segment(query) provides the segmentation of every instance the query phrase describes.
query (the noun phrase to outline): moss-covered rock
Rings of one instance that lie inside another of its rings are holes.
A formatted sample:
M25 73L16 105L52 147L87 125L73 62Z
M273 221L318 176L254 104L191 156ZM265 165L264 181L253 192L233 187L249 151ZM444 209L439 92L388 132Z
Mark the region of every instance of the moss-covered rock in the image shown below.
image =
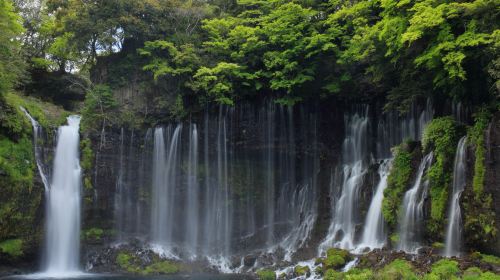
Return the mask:
M486 192L484 187L486 170L485 165L486 160L485 134L491 116L488 111L484 110L475 115L475 123L473 127L468 130L468 138L474 150L474 172L472 182L472 188L466 188L463 194L464 220L465 242L469 247L476 248L483 246L495 240L497 233L497 229L495 223L495 213L493 207L493 202L491 194Z
M332 269L327 270L324 277L325 280L358 280L368 280L375 279L374 276L373 272L369 269L359 269L353 268L355 269L352 269L347 272L339 272Z
M336 248L331 248L327 250L327 256L322 260L323 268L324 270L333 269L339 269L345 266L346 263L352 259L348 251Z
M376 273L375 279L386 280L394 280L398 279L413 280L417 280L418 278L411 264L405 260L397 259L387 265Z
M311 273L310 268L307 266L296 265L294 269L294 274L296 277L303 276L309 276Z
M424 280L443 279L459 279L461 272L456 261L446 259L442 259L433 264L432 267L431 271L429 274L425 275Z
M403 195L410 182L413 171L412 162L418 153L416 142L411 142L407 141L398 146L394 147L393 150L394 159L388 180L388 185L384 192L384 196L382 208L384 218L390 228L394 229L396 225L402 200Z
M152 262L148 264L144 264L138 257L128 252L120 252L116 258L116 263L120 269L126 272L134 274L149 275L157 275L174 274L178 273L182 271L182 267L178 264L168 260L162 260L157 258L153 258Z
M427 153L433 150L435 160L428 170L427 175L430 184L429 188L430 204L430 216L427 222L427 230L430 236L435 237L432 239L442 240L443 233L445 222L445 218L448 200L448 191L452 183L452 178L454 158L458 141L462 133L460 126L450 117L443 117L432 120L425 128L422 141L423 150Z
M18 244L35 244L38 239L41 228L40 208L43 197L43 184L35 184L36 168L32 142L32 127L28 120L17 104L20 99L16 96L10 99L8 94L6 99L0 99L0 223L0 243L4 244L4 248L8 250L7 255L17 257L30 250L15 250Z
M84 239L88 242L96 243L100 242L103 236L104 232L104 230L100 228L91 228L83 231L83 235Z
M259 280L275 280L276 278L276 274L274 271L265 269L264 269L257 271L257 275Z
M471 267L464 271L462 278L464 280L498 280L500 279L500 275L492 273L493 272L484 272L480 269L476 267Z
M15 258L19 257L23 255L23 243L22 239L9 239L11 240L6 240L2 242L0 242L0 252L4 253L10 256L11 257Z

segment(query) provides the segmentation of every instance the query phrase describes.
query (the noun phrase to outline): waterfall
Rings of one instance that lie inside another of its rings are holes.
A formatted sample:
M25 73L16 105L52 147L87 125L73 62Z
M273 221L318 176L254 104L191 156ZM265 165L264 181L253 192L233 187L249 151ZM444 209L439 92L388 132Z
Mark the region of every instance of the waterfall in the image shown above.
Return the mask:
M196 255L196 251L198 246L198 235L199 213L199 201L198 178L198 133L196 123L190 126L188 159L187 182L187 200L186 223L186 243L191 253L193 259Z
M68 119L68 125L59 127L58 136L53 169L53 176L47 196L47 212L46 254L45 272L49 275L54 276L58 276L77 273L79 269L80 216L80 209L81 199L80 195L81 181L81 171L79 163L79 130L80 116L70 116Z
M460 199L461 195L465 188L466 182L466 162L467 158L466 151L466 145L467 137L465 136L460 139L458 144L454 162L453 181L453 192L451 198L451 204L448 217L448 227L446 232L445 249L444 255L448 257L459 255L462 243L462 237Z
M416 253L420 246L421 226L424 218L423 215L423 210L424 202L427 196L428 188L428 180L423 178L425 173L432 163L433 157L433 153L431 152L424 157L420 163L415 181L411 189L406 192L404 196L401 208L402 212L400 219L399 242L398 249L410 253Z
M175 189L178 181L180 162L180 142L182 125L177 125L175 129L170 126L166 130L160 127L155 129L154 136L153 161L152 203L151 226L151 237L154 247L162 254L169 257L176 257L172 252L174 243L173 234L176 226L174 201L175 203ZM167 142L165 142L165 132L166 134Z
M333 218L327 237L324 242L320 245L320 250L333 246L345 249L354 249L355 237L355 228L358 216L358 209L359 191L363 182L363 178L366 172L366 167L365 162L367 155L368 110L365 108L362 113L355 113L354 115L345 117L346 136L342 146L342 189L340 197L332 207L334 209Z
M383 247L386 241L386 235L384 231L384 221L382 213L382 204L384 196L384 191L387 186L387 181L392 162L392 160L383 160L379 167L378 172L380 180L376 188L376 191L372 199L365 221L361 243L358 247L359 249L363 249L367 247L371 249Z
M25 108L21 107L20 108L28 118L32 124L33 130L33 143L34 147L35 159L40 176L44 185L45 191L48 192L49 190L49 186L48 171L43 161L43 153L42 148L40 145L40 140L43 139L43 129L41 125L31 116Z

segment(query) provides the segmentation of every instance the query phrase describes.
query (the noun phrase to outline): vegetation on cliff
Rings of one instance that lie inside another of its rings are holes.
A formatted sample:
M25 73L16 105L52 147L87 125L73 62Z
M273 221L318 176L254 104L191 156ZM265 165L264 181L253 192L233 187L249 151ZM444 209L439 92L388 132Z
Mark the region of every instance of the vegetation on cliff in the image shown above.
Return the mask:
M430 236L439 237L444 231L446 210L449 199L449 190L452 183L453 166L456 148L460 135L460 129L456 122L450 117L444 117L432 120L426 127L423 135L422 144L424 152L433 151L435 160L427 172L427 177L429 180L430 198L431 202L430 211L430 218L427 222L427 229ZM443 240L442 237L437 240Z
M388 180L388 185L384 192L384 196L382 208L384 218L391 229L395 229L399 215L400 208L404 194L410 183L414 168L413 163L415 159L420 153L417 143L408 141L393 148L394 159Z

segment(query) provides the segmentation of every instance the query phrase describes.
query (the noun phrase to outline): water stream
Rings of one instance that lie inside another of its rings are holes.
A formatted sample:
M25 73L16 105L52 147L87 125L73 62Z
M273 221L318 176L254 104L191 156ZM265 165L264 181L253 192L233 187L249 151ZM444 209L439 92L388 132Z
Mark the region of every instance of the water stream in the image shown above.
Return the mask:
M428 181L424 176L431 164L433 159L433 153L431 152L424 157L420 163L414 183L411 189L406 192L404 196L401 208L402 212L399 223L400 227L399 232L399 240L398 249L410 253L417 253L417 251L420 247L420 243L422 235L422 223L424 219L424 215L423 211L424 203L428 193Z
M80 116L71 116L67 118L68 124L59 128L53 168L53 176L47 196L47 224L44 273L53 277L64 277L70 275L79 274L80 232L80 212L81 198L80 194L81 182L81 169L79 163L79 130Z
M453 190L451 197L448 219L448 225L446 234L444 255L448 257L460 255L462 243L462 221L460 203L461 195L465 188L466 182L466 162L467 158L466 151L466 147L467 137L465 136L460 139L457 148L454 163L453 178L453 182L452 186Z

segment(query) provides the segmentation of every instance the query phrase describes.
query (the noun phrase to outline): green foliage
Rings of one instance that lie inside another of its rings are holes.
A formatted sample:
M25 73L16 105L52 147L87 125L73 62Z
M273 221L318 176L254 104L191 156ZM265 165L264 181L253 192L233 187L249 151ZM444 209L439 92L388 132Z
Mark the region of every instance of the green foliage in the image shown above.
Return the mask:
M257 275L259 280L275 280L276 278L276 273L274 271L270 270L263 269L256 272Z
M463 274L463 280L496 280L500 279L500 275L492 273L493 272L482 272L480 268L474 267L469 267Z
M496 238L497 232L495 221L495 213L493 209L492 198L491 193L485 192L484 188L486 151L484 135L489 123L491 115L487 110L483 109L478 112L475 116L475 123L473 127L469 129L468 138L475 151L474 174L472 181L472 190L466 188L463 201L465 215L464 224L466 242L469 246L474 247L480 246L492 241Z
M36 214L39 210L43 193L43 187L39 185L35 189L34 184L34 172L35 168L31 133L32 129L30 124L24 115L18 108L17 104L5 103L5 99L0 99L0 118L2 121L0 125L0 235L0 240L17 239L28 240L33 235L37 225ZM6 243L10 246L18 243ZM10 98L7 102L13 101Z
M158 274L174 274L179 272L180 270L179 266L169 261L159 261L161 262L156 262L148 266L142 271L141 270L141 274L151 275Z
M425 280L431 280L448 279L452 280L455 279L459 279L460 274L460 270L458 267L458 263L455 261L450 260L446 259L442 259L433 264L432 267L431 272L424 277Z
M375 274L375 279L382 280L393 280L398 279L413 280L417 280L418 278L414 271L413 267L406 260L397 259L387 265Z
M499 266L500 266L500 257L492 255L482 254L481 255L481 260L484 262Z
M412 174L412 161L416 152L414 148L415 145L409 142L405 142L400 145L393 148L393 152L394 158L388 181L387 187L384 191L384 196L382 208L384 218L390 227L394 228L396 224L404 191L405 191L409 184Z
M368 280L375 279L374 276L373 272L369 269L360 269L354 268L346 272L338 272L332 269L327 270L324 276L324 280Z
M435 236L441 234L444 223L448 198L448 191L452 182L453 164L456 147L459 139L459 128L455 121L450 117L435 118L426 126L422 141L423 150L427 152L433 150L435 160L427 172L427 177L430 183L430 192L431 206L430 219L427 224L428 231Z
M193 77L193 81L190 85L193 90L206 92L210 99L215 101L221 104L232 105L234 104L232 96L234 93L234 82L245 77L241 67L238 64L221 62L212 68L203 67L199 68Z
M327 250L327 256L322 261L324 270L333 269L338 269L343 267L351 258L348 251L336 248L331 248Z
M187 44L183 45L178 48L171 42L160 40L155 41L146 42L144 48L139 49L139 54L146 57L150 58L149 63L143 67L143 70L154 72L153 73L155 81L160 77L165 75L176 76L193 73L195 68L200 64L200 59L196 53L193 44Z
M83 237L84 237L86 241L99 242L103 236L104 232L104 230L100 228L89 228L91 229L84 230L83 233Z
M23 241L20 239L11 239L0 242L0 252L10 255L12 257L19 257L23 255Z
M23 72L24 64L22 60L22 56L20 53L20 43L18 39L21 33L24 31L21 24L21 19L18 14L15 13L11 0L0 0L0 97L11 89L16 84L19 77Z
M131 273L145 275L171 274L175 274L181 271L181 266L170 261L166 260L161 260L157 258L153 258L153 262L151 264L147 265L142 264L140 259L134 255L126 252L122 252L117 255L116 259L116 263L121 269Z
M103 85L96 85L93 89L88 92L85 99L84 107L82 110L82 130L87 131L96 131L103 127L117 122L117 113L115 109L117 108L117 102L116 102L109 86Z

